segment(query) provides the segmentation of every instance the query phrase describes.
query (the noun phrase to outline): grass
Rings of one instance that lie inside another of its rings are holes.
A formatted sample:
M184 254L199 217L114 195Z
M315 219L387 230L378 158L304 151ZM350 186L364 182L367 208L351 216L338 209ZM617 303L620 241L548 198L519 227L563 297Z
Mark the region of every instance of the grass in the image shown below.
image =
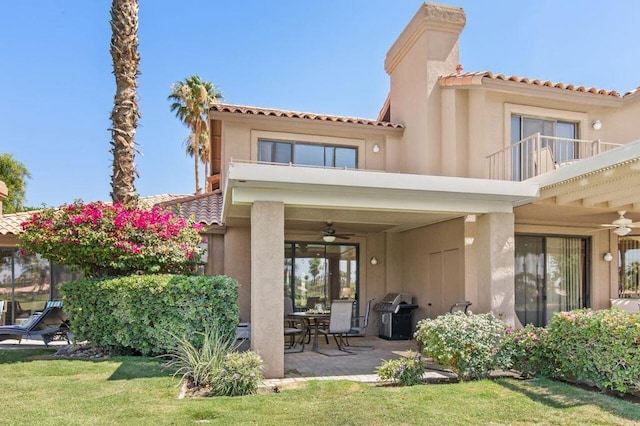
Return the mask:
M297 388L245 397L177 400L177 381L161 370L157 360L138 357L121 357L100 361L47 359L48 350L0 350L0 424L78 425L83 424L101 425L122 424L148 425L195 424L199 423L280 425L285 424L334 425L423 424L576 424L640 424L640 405L555 382L543 380L517 381L508 379L444 385L428 385L409 387L378 387L343 381L313 381L302 384Z

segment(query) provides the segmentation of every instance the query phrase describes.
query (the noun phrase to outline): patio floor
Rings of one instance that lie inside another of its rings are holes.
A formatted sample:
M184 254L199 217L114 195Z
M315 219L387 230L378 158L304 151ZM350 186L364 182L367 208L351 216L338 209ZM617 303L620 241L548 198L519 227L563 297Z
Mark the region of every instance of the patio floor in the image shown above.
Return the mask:
M374 371L383 361L398 358L410 350L417 351L417 344L415 340L399 340L391 341L372 336L350 339L350 343L354 345L374 345L374 350L353 350L355 355L329 356L313 351L311 344L305 345L304 353L285 353L285 379L266 379L263 386L267 387L281 385L310 380L347 380L373 383L381 381ZM429 371L425 374L425 378L435 380L455 380L456 375L440 370L436 365L430 365ZM324 338L319 338L319 349L324 351L335 352L336 345L332 338L326 345Z

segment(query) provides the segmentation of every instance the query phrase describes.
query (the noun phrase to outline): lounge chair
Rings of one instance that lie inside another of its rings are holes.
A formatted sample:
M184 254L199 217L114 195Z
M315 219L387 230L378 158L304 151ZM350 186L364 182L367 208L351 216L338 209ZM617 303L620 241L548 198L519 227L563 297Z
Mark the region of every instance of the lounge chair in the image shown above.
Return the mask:
M60 307L47 307L39 314L34 314L26 321L22 325L0 326L0 341L10 339L14 339L21 342L22 338L34 338L38 337L42 339L46 346L53 340L59 340L63 339L70 343L68 334L69 330L67 321L67 317Z

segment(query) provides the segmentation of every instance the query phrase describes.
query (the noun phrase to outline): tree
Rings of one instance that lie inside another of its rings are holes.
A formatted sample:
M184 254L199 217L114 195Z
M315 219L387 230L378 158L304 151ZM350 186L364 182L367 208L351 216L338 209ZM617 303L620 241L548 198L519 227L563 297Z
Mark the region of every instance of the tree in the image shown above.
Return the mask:
M192 273L200 262L203 249L198 245L203 241L199 233L203 227L192 220L185 220L166 210L156 207L149 210L131 204L107 204L100 202L85 204L78 202L70 205L46 209L33 213L30 218L21 224L23 231L19 238L23 254L39 254L47 259L83 272L87 277L121 276L133 274L171 273L178 274Z
M112 134L111 143L112 147L110 151L113 155L113 163L111 180L112 190L111 197L114 202L129 202L136 196L134 180L137 175L134 160L136 150L134 138L140 114L136 92L138 71L140 56L138 52L138 0L113 0L111 10L111 24L112 34L110 48L113 64L113 72L116 83L116 93L114 97L114 107L111 114L112 126L110 130Z
M32 176L24 164L13 158L12 154L4 153L0 155L0 180L6 184L8 191L8 197L2 202L3 209L3 213L13 213L28 210L24 205L26 197L26 180Z
M210 82L202 81L196 74L172 85L171 92L168 98L172 103L170 108L176 115L191 131L192 135L190 139L192 146L191 152L194 158L195 186L195 193L201 193L199 170L199 162L201 161L199 145L201 144L202 140L201 136L204 132L208 132L208 112L211 105L220 101L223 97L222 93Z
M206 130L201 133L199 140L199 143L197 144L199 152L198 156L200 160L203 164L205 169L204 172L205 179L209 175L210 155L209 136L209 132L210 131ZM194 151L195 145L194 140L196 136L191 132L185 140L185 151L188 156L193 157L195 153Z

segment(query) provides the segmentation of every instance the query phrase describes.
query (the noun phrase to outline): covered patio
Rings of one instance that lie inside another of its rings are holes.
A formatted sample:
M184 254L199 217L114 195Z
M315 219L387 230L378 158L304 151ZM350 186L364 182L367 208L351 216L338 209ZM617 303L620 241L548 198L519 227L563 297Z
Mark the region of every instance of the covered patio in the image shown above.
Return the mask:
M334 272L336 291L330 278L328 296L358 300L356 311L363 313L367 299L381 300L388 292L405 292L413 295L417 308L414 321L446 312L454 301L471 298L480 311L502 312L507 320L513 320L512 286L508 272L512 269L513 207L530 201L538 195L538 185L527 182L510 182L450 177L414 175L361 170L320 168L278 164L231 162L227 171L223 207L223 220L226 224L225 253L233 253L235 262L225 262L225 272L250 285L240 287L239 301L242 320L250 322L252 349L257 350L265 361L265 375L270 378L280 378L287 375L281 334L283 313L282 293L290 270L298 252L308 262L311 245L331 264L331 250L337 244L355 246L356 284L347 295ZM349 233L348 242L322 242L322 229L329 222L333 223L338 233ZM373 319L368 335L377 334L377 318ZM297 249L291 262L289 254ZM332 298L325 297L327 305Z

